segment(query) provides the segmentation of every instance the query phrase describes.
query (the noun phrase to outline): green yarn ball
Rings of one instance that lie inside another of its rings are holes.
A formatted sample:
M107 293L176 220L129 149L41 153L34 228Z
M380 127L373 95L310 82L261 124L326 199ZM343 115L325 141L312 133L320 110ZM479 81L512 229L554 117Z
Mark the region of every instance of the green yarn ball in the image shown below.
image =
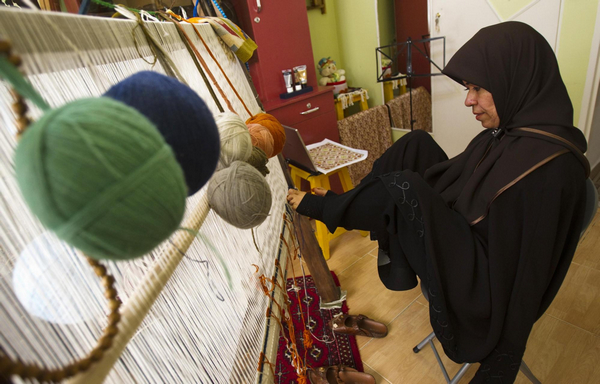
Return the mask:
M25 201L44 226L55 232L59 238L95 259L130 259L146 254L167 238L177 229L183 217L187 193L183 173L172 152L157 129L148 119L131 107L106 97L77 100L46 113L26 130L17 147L14 160L17 180Z

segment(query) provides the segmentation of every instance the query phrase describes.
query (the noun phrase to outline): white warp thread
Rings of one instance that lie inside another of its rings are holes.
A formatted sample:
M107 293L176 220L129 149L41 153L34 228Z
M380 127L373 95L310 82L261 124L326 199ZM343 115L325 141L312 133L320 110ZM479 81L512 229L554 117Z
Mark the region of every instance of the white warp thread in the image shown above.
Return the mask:
M270 173L266 176L273 195L273 206L267 220L254 230L260 251L255 250L251 231L234 228L207 209L204 189L188 199L184 225L199 230L209 242L203 241L184 231L176 231L169 240L144 257L132 261L104 263L116 280L116 287L124 304L118 337L103 359L88 372L71 379L72 383L140 383L208 382L231 383L269 382L267 378L256 372L260 352L270 353L272 362L277 343L263 339L270 322L264 316L270 301L260 289L257 274L273 275L277 257L285 267L286 251L279 238L283 230L283 212L287 188L279 162L268 162ZM9 356L53 368L61 367L85 356L95 345L106 323L107 304L98 278L88 279L88 267L71 247L60 245L48 250L56 260L47 270L71 271L61 278L84 278L87 284L78 290L56 291L43 298L78 303L71 315L92 313L92 318L71 324L51 323L31 314L16 295L12 279L13 270L21 254L29 244L45 232L23 201L14 177L12 159L16 141L15 116L11 108L13 100L5 83L0 83L0 280L0 345ZM134 35L147 62L153 58L142 32L131 21L0 8L0 39L10 39L14 50L23 60L22 70L34 86L53 108L75 99L101 95L113 84L140 70L153 70L165 73L159 62L153 67L140 57L134 43ZM203 99L214 114L219 112L195 65L173 25L166 23L148 23L149 30L173 60L190 85ZM240 63L230 59L209 25L198 25L198 29L253 114L260 111ZM250 117L189 25L182 24L242 119ZM37 302L26 292L41 288L30 284L23 287L28 306L53 311L47 302ZM41 112L29 103L33 119L39 118ZM221 259L232 277L230 287ZM269 333L276 336L279 332L272 328ZM259 266L259 274L251 264Z

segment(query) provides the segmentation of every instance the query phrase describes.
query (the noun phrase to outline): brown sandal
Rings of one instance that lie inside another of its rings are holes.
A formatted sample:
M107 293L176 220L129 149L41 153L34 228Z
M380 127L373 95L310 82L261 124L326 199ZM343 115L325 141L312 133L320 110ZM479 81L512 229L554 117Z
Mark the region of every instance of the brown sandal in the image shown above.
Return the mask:
M371 375L343 365L315 368L311 368L307 369L307 376L311 384L376 384L375 378Z
M330 322L330 326L335 333L370 337L375 338L382 338L386 336L388 332L387 326L384 324L371 319L363 315L358 315L340 314L332 319Z

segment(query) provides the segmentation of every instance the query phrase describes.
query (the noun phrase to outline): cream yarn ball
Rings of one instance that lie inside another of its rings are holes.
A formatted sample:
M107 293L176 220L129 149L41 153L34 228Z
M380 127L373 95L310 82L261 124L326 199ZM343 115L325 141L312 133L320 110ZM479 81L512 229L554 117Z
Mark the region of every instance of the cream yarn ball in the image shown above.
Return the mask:
M215 120L220 134L221 148L217 170L225 168L235 161L246 161L251 155L253 146L250 134L244 121L237 115L231 112L226 112L215 115Z

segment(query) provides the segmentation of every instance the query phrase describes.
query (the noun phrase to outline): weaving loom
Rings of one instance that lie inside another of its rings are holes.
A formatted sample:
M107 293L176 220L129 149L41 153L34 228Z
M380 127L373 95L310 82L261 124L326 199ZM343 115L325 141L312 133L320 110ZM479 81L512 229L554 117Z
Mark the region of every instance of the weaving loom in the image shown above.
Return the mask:
M181 226L200 231L200 237L180 230L146 256L131 261L103 262L116 281L116 288L123 303L118 333L111 348L87 371L68 379L68 383L143 383L208 382L227 383L274 382L267 364L257 372L263 352L269 362L274 360L279 332L276 322L265 316L274 296L283 294L275 290L268 298L263 291L259 276L273 277L285 287L285 270L291 231L285 201L287 186L281 166L275 157L268 163L269 173L266 178L271 189L273 204L268 219L252 230L241 230L229 225L208 208L205 188L187 199L185 216ZM12 97L6 83L0 83L0 227L0 353L49 368L58 368L86 356L95 346L107 322L107 305L100 282L77 251L61 242L39 224L23 201L15 180L12 160L16 142L15 116L11 109ZM152 67L153 54L143 33L135 21L99 18L0 8L0 39L8 39L23 60L21 70L39 93L54 107L79 98L102 95L111 85L143 69L167 73L159 61ZM239 100L190 25L182 24L228 98L235 112L245 121L249 116L246 107L254 114L261 111L240 61L232 59L208 24L198 24L197 28L246 105ZM144 23L152 35L167 52L185 80L202 98L214 114L218 108L173 23ZM33 120L40 116L40 111L31 106ZM216 93L223 106L227 101Z

